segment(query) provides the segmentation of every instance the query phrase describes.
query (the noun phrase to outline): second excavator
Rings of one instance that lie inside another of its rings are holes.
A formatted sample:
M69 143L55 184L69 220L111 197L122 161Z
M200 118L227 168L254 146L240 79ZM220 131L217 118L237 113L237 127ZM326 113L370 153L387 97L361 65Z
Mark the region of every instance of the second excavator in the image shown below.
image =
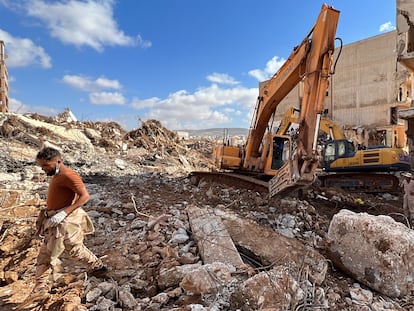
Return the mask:
M399 179L396 173L411 170L411 161L407 153L402 149L383 145L379 146L372 146L365 148L361 148L354 142L346 137L345 133L342 128L329 119L322 117L320 122L319 131L325 135L320 135L319 143L321 154L320 169L317 170L318 184L325 187L339 187L349 191L372 192L395 192L399 191ZM274 136L284 135L293 130L298 121L297 113L299 113L299 109L295 108L291 108L286 111Z

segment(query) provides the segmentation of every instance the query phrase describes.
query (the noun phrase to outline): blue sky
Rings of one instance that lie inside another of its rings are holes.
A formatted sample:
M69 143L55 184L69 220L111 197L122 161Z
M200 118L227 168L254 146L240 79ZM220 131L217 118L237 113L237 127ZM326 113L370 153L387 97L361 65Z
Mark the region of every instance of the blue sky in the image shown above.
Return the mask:
M65 0L57 1L35 0L0 0L0 40L5 41L9 76L10 111L21 113L32 112L52 117L69 107L80 121L115 121L128 130L141 126L139 120L155 119L171 130L240 127L248 128L258 93L258 83L272 76L309 31L316 20L323 2L312 0L283 1L271 0ZM341 11L337 34L347 44L395 29L396 1L361 0L334 0L326 3Z

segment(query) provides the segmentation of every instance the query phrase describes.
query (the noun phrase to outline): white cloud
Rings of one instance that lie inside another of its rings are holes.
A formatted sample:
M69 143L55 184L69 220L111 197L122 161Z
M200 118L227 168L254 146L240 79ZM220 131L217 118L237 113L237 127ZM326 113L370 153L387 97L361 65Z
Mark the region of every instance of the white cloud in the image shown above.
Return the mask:
M160 98L154 97L152 98L141 100L137 98L134 98L131 103L131 107L138 110L140 109L151 108L155 107L156 104L162 100L158 99Z
M119 90L122 89L122 85L116 80L111 80L104 77L97 78L95 80L89 77L78 75L65 75L62 79L63 82L69 85L74 88L89 92L95 92L100 90L109 89Z
M91 103L97 105L124 105L126 101L125 97L120 93L118 92L94 92L89 94L89 98Z
M116 80L112 80L102 77L95 79L89 77L78 75L66 75L61 79L64 83L72 87L89 93L89 99L91 104L98 105L124 105L127 101L123 94L119 92L113 92L110 90L121 90L122 86L120 82Z
M145 100L141 100L135 99L131 106L137 110L141 109L150 108L142 116L147 119L154 119L161 120L164 126L171 129L198 129L218 126L231 123L234 119L235 115L239 115L253 109L255 104L258 90L255 87L250 89L241 87L229 88L222 88L215 84L210 85L212 86L200 88L195 92L191 94L184 90L181 90L171 94L165 99L152 98Z
M210 82L222 84L233 85L240 84L240 82L236 81L234 78L227 74L218 73L214 73L208 76L207 75L207 80L211 81Z
M277 72L280 68L286 61L286 59L282 58L277 57L279 56L274 56L272 59L267 62L264 70L260 69L256 69L249 71L249 75L255 78L259 81L263 81L267 80Z
M21 10L22 3L20 2L22 1L12 0L0 0L0 5L1 5L11 10L17 11Z
M118 89L118 90L122 88L121 84L116 80L110 80L103 77L101 78L96 79L95 83L98 87L108 89Z
M395 29L395 25L394 27L391 22L387 22L385 23L381 25L380 24L379 30L382 34L382 32L386 32L391 31Z
M113 17L113 12L114 0L89 0L85 1L75 0L46 2L41 0L28 0L26 3L26 14L42 21L50 31L52 37L56 38L67 44L72 44L78 47L85 46L89 46L98 51L103 51L105 45L114 46L118 45L123 46L132 46L139 45L143 47L151 47L151 42L143 40L139 35L135 37L127 36L118 26Z
M35 44L32 40L25 38L20 38L14 37L10 34L4 30L0 29L0 38L4 41L5 45L5 51L7 56L6 63L8 67L23 67L31 65L39 65L44 68L49 68L52 66L51 61L51 57L46 53L42 47Z
M35 112L41 115L48 116L52 116L56 115L60 112L59 111L53 108L42 106L34 106L25 104L18 100L13 98L9 98L9 110L10 112L22 114L27 113L33 113Z
M214 73L206 77L208 81L214 82L210 86L197 89L193 94L185 90L181 90L173 93L166 98L162 99L155 97L143 100L139 99L134 99L131 103L131 107L137 110L141 110L138 114L145 119L156 119L161 121L164 126L171 129L199 129L213 127L228 126L249 127L258 95L258 88L248 88L240 86L228 87L219 86L219 84L235 85L240 83L227 74ZM265 69L252 70L249 74L258 80L263 81L271 77L284 64L285 59L275 56L266 63Z
M16 99L12 98L9 98L9 111L12 112L16 113L20 113L22 114L30 111L30 110L29 106L25 105L20 101Z

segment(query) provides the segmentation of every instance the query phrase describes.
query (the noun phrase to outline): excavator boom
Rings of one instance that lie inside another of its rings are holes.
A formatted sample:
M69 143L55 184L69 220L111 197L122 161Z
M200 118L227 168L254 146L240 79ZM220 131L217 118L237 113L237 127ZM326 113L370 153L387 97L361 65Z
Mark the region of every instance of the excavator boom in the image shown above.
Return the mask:
M302 68L301 75L304 85L303 97L300 110L299 123L299 134L296 142L297 146L291 157L278 172L269 182L269 188L270 196L310 184L314 181L316 170L319 164L319 155L317 149L317 141L320 122L324 104L325 94L329 84L328 81L331 73L332 59L335 47L334 45L337 25L339 18L339 12L331 7L324 4L320 14L312 31L312 36L306 39L307 53L300 63L299 68ZM284 89L275 82L269 86L278 87ZM272 91L277 94L277 88Z

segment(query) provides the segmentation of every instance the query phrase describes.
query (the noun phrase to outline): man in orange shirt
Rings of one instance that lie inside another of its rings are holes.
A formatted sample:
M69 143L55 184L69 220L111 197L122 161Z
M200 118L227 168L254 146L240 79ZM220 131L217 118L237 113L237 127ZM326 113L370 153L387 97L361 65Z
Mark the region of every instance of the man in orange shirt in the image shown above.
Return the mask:
M85 234L94 233L94 228L91 220L82 207L89 199L89 194L80 176L70 168L64 165L62 159L60 152L54 148L46 147L38 152L36 158L36 162L48 176L52 176L49 186L47 198L47 209L41 212L38 221L38 232L45 237L39 252L36 265L36 283L33 292L48 292L50 289L49 281L50 277L53 272L58 272L60 262L59 257L66 250L70 256L90 266L92 275L102 276L107 269L100 259L95 256L83 243Z

